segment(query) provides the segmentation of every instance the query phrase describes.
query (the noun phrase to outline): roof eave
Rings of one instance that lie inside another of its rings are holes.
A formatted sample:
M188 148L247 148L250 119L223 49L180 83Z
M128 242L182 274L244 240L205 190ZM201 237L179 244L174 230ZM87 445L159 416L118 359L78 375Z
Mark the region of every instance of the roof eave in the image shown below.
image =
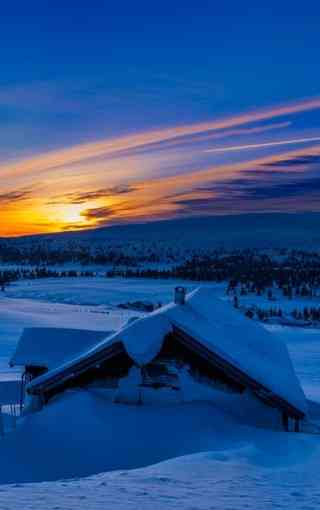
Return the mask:
M46 373L44 381L36 379L29 384L26 389L27 393L34 395L40 395L62 385L68 380L72 379L98 363L100 363L115 356L120 353L125 351L122 342L117 342L103 351L98 352L87 358L67 367L56 374L54 372L50 379L50 372Z

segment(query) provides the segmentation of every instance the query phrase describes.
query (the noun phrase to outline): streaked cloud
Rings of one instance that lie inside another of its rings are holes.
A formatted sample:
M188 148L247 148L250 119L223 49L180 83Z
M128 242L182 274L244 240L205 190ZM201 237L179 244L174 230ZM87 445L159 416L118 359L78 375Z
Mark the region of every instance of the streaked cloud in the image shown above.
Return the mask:
M218 148L211 149L207 149L207 153L231 152L244 150L261 149L259 148L273 147L285 145L296 145L315 142L320 142L320 137L311 137L309 138L305 138L286 140L277 141L254 144L243 145L222 147Z
M14 191L9 191L5 193L0 193L0 204L12 203L12 202L16 203L19 202L24 201L31 198L32 194L32 190L12 190Z
M115 155L120 151L132 149L163 141L168 141L176 138L198 134L209 131L216 131L261 121L273 119L284 116L293 115L300 112L304 112L320 108L320 98L312 98L287 105L246 113L231 117L224 118L209 122L166 128L124 136L116 138L110 138L95 143L83 144L66 149L54 151L28 159L20 161L0 167L0 173L6 175L10 174L14 176L32 172L36 174L81 162L88 161L91 159Z
M320 160L320 133L315 130L299 130L296 126L296 115L320 108L320 97L202 123L152 130L75 146L45 153L21 160L0 165L2 184L1 235L85 228L117 223L140 221L194 214L230 213L257 210L301 210L303 206L320 209L316 202L318 179L315 173ZM21 205L23 200L29 203Z
M283 159L279 161L268 163L265 165L270 166L274 166L289 167L302 165L303 166L310 165L314 165L320 163L320 156L315 154L306 154L306 155L299 157L291 157L293 158L287 160Z
M104 199L120 195L125 195L134 192L135 190L134 186L124 185L120 185L112 187L94 190L93 191L81 192L68 193L64 195L59 195L56 199L52 199L48 204L58 204L65 203L78 204L82 204L92 200Z

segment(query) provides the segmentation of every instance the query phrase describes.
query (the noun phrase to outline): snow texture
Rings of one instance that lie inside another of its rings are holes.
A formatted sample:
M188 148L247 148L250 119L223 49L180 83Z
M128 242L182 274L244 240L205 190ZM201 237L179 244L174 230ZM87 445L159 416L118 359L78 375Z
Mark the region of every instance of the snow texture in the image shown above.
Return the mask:
M10 362L10 366L23 366L30 365L44 367L51 369L80 353L87 350L94 345L111 334L111 332L94 331L78 329L56 328L37 328L25 328L19 341L15 352Z
M1 509L6 510L103 510L107 509L120 510L286 510L317 510L320 506L319 486L320 482L319 465L311 450L313 445L319 455L316 442L284 440L283 433L280 437L255 443L249 441L234 447L182 457L138 470L103 473L95 476L68 481L64 480L49 483L1 485Z

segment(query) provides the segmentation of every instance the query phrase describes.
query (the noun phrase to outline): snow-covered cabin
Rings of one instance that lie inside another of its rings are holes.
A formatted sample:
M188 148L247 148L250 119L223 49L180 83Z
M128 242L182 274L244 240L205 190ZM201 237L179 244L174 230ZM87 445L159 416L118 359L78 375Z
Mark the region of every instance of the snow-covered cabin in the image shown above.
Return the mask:
M295 373L285 344L257 323L245 317L228 302L216 298L210 288L200 288L185 296L184 288L177 288L174 302L144 317L131 322L116 332L101 339L77 355L52 367L45 373L33 379L27 386L27 393L41 405L45 404L54 396L68 389L82 387L95 387L112 382L111 386L117 388L114 401L126 381L139 388L137 402L142 402L141 389L148 388L155 392L162 389L178 393L181 388L181 381L187 372L189 378L214 395L220 390L234 394L249 394L263 406L271 408L281 417L284 428L288 429L289 421L293 420L295 430L299 431L299 424L306 412L305 397ZM61 334L56 330L57 339Z

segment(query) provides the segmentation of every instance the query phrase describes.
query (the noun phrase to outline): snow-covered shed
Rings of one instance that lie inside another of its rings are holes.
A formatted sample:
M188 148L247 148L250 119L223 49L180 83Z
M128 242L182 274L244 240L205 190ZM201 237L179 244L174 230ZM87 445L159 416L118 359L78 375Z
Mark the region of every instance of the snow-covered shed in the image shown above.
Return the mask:
M24 378L29 381L38 376L59 366L68 360L73 358L80 353L85 352L110 335L113 332L101 331L95 331L79 329L75 329L44 327L25 328L10 361L10 367L19 366L24 368Z
M279 410L282 415L284 428L287 428L289 417L295 420L295 430L299 430L299 422L306 414L306 404L305 397L295 373L285 344L257 323L245 317L228 302L216 298L210 288L200 288L185 296L183 289L177 288L174 302L144 317L134 321L85 350L81 354L67 360L31 381L27 388L28 393L36 397L45 403L54 395L68 388L91 384L98 379L111 378L119 381L127 375L132 368L141 372L141 384L155 387L168 386L176 390L179 386L179 367L188 367L189 372L197 379L212 385L216 384L223 385L231 391L240 392L249 391L263 403ZM176 367L175 371L170 370L172 366Z

